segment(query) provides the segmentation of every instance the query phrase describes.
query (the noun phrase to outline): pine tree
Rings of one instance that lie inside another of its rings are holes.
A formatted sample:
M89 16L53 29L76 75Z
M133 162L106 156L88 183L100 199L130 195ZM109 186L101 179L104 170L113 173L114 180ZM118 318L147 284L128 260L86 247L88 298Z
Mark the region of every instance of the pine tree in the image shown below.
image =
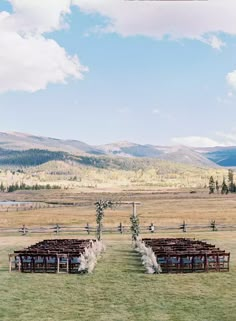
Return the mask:
M223 180L221 191L221 194L226 194L227 195L229 191L228 187L225 181L225 177Z
M213 176L211 176L209 180L209 194L213 194L215 191L215 184Z
M234 177L234 173L232 169L229 169L228 172L228 180L229 184L228 189L229 187L229 192L234 193L235 191Z
M0 190L0 191L4 192L6 188L4 186L2 182L1 181Z
M217 179L215 183L217 194L219 194L219 190L220 188L218 180Z

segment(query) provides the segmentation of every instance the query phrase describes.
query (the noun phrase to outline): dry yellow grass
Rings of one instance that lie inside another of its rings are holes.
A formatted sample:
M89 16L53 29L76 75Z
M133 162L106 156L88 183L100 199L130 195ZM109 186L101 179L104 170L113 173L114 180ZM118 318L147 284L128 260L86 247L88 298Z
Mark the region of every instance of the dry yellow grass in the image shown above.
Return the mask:
M0 227L19 227L24 224L29 227L32 226L40 226L60 224L65 225L84 225L88 222L90 224L95 225L95 211L94 202L99 199L104 199L138 201L142 203L138 208L141 225L149 225L151 222L158 226L173 225L181 224L184 220L189 224L207 224L212 220L216 220L216 223L231 224L236 224L236 195L230 195L226 196L218 195L210 195L205 191L200 191L195 194L177 191L159 192L138 192L134 191L114 193L105 193L101 192L87 193L80 193L72 191L53 191L47 192L19 193L11 194L11 198L26 200L51 200L61 202L75 202L79 205L75 207L68 207L50 208L22 211L18 211L0 212ZM126 225L129 224L129 218L132 211L130 206L119 206L113 210L107 210L105 217L104 224L110 226L116 226L121 222Z

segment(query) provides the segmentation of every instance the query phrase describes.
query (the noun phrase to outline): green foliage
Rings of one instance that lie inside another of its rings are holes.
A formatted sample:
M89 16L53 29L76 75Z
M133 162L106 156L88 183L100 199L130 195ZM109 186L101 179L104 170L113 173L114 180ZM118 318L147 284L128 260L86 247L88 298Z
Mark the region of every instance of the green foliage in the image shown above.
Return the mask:
M225 181L225 179L224 177L221 189L221 194L226 194L226 196L229 192L229 189Z
M45 150L34 149L19 151L0 149L0 165L4 166L8 165L13 166L25 166L23 167L32 166L36 166L47 162L53 160L63 160L67 157L67 153L61 152L56 152Z
M225 177L224 176L223 181L221 185L221 194L226 194L226 196L229 192L231 193L235 193L236 191L236 186L234 182L234 173L232 169L229 169L228 172L228 185L227 185ZM209 194L211 194L215 192L215 189L219 194L220 186L218 180L214 181L214 179L212 175L209 180Z
M137 170L148 168L157 164L161 162L163 162L162 161L154 159L149 159L143 158L145 159L127 158L116 157L106 156L96 156L98 157L90 156L80 156L78 157L74 156L70 156L69 159L79 163L79 164L93 167L103 169L111 168L112 169L121 169L127 171L132 170L139 171Z
M95 203L96 209L96 221L98 225L97 232L97 236L98 240L101 240L102 232L102 221L104 217L104 213L105 209L110 208L110 209L114 207L114 203L110 200L100 200Z
M0 190L1 192L5 192L6 189L2 182L1 181Z
M229 169L228 172L228 180L229 184L228 189L229 187L229 192L234 193L236 191L236 187L234 183L234 173L232 169Z
M51 161L63 161L89 167L101 169L111 169L129 171L135 171L139 172L140 170L155 169L155 175L160 175L173 172L173 170L185 172L183 171L187 168L193 168L190 166L181 164L177 164L168 161L152 158L133 158L105 156L99 155L78 156L66 152L58 151L52 151L41 149L32 149L20 151L4 149L0 148L0 166L28 167L41 165ZM19 173L23 170L22 169L15 171Z
M25 183L21 183L20 186L18 183L9 185L8 187L4 187L3 183L1 183L0 188L0 189L3 193L5 191L9 193L19 190L34 190L51 189L61 189L61 187L57 185L49 185L51 184L43 185L38 184L32 185L26 185Z
M215 191L215 182L213 176L211 176L209 180L209 194L213 194Z
M102 220L104 216L104 210L108 208L110 208L110 210L113 206L113 202L110 200L100 200L95 203L96 209L96 221L98 225Z
M137 239L140 233L139 219L138 215L131 215L130 218L131 225L132 239L135 240Z

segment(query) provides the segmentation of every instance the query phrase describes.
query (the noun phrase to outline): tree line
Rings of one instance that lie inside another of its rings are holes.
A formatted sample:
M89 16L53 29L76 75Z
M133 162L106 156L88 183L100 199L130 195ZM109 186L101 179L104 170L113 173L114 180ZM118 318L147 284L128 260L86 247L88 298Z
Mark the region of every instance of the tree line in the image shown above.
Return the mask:
M221 184L220 184L218 180L215 180L213 176L210 177L209 182L209 194L213 194L216 192L217 194L221 193L222 194L235 193L236 191L236 185L234 182L234 173L232 169L229 169L228 172L228 179L227 183L225 177L223 177L223 180Z
M35 149L25 150L21 151L11 150L7 150L0 148L0 165L3 166L21 166L25 167L32 166L37 166L53 160L65 160L68 154L64 152Z
M26 185L25 183L17 184L19 183L12 184L6 187L5 187L3 183L1 183L0 186L0 190L1 192L5 192L10 193L19 190L34 190L51 189L61 189L61 186L57 185L52 185L48 184L44 185L37 184L31 185Z

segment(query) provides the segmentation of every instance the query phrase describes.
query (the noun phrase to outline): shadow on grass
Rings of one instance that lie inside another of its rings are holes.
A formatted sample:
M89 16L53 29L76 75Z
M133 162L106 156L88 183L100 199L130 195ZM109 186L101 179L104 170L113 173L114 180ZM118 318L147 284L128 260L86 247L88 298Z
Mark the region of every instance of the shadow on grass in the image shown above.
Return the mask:
M129 268L131 269L127 268L129 269L123 269L122 272L126 273L139 275L142 274L142 275L146 273L144 272L146 271L142 270L142 267L139 267L135 269L133 268L134 269Z
M9 272L9 271L8 267L1 267L0 269L0 273L5 272L3 273L8 272Z
M122 273L139 274L144 274L144 269L141 262L141 258L139 254L134 251L130 245L126 244L125 248L123 243L123 247L113 248L113 256L115 259L117 265L120 265L120 270Z

